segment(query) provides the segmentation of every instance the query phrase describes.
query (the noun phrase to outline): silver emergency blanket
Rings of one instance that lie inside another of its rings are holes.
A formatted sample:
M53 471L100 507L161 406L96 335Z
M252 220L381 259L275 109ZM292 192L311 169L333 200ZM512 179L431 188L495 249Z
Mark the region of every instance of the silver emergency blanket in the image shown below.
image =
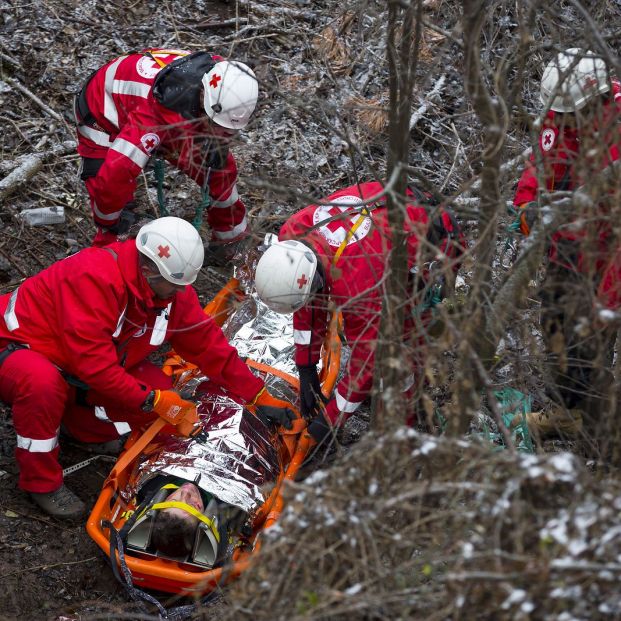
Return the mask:
M280 470L279 455L270 441L270 431L261 421L227 396L218 393L210 386L206 377L188 374L188 378L181 377L178 388L186 398L191 397L200 401L198 409L205 434L197 440L170 436L162 438L161 448L138 464L138 475L133 485L121 493L127 501L148 481L156 475L164 474L190 481L220 500L250 512L262 504L271 489L269 483L275 480ZM224 329L228 339L238 350L242 359L247 357L297 377L294 355L292 316L279 315L270 310L250 293L225 324ZM266 381L271 394L294 403L297 398L296 390L281 378L257 372Z
M135 486L124 493L129 498L154 476L163 474L193 482L199 487L224 502L250 512L263 502L269 490L264 488L276 479L280 470L278 453L270 441L270 432L262 422L228 397L206 394L200 397L198 410L205 434L197 439L192 439L169 436L162 438L161 448L138 465L139 474Z
M223 329L228 340L238 351L241 357L258 361L297 377L297 371L294 359L293 319L291 314L284 315L273 312L262 302L253 291L224 325Z

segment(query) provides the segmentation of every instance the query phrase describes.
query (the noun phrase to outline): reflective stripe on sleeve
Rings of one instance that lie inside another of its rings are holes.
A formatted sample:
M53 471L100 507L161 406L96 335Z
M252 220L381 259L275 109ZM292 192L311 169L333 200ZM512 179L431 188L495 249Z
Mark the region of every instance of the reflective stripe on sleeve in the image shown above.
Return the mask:
M236 185L234 185L231 192L230 196L226 199L222 200L212 200L211 207L216 208L226 208L231 206L239 200L239 196L238 191Z
M233 239L238 236L242 233L246 231L247 227L247 220L245 215L241 223L235 226L232 230L228 231L220 231L214 230L213 235L217 238L222 240Z
M85 137L92 141L99 146L105 147L109 148L112 144L113 141L110 138L109 134L106 133L85 125L78 125L77 129L80 134Z
M144 152L138 147L125 139L117 138L112 144L110 148L115 151L126 156L135 164L142 169L146 165L150 158L150 156Z
M143 98L147 98L151 87L149 84L125 80L114 80L112 87L112 93L117 94L135 96Z
M349 401L339 394L338 389L335 394L336 402L339 411L347 413L353 413L360 406L362 402L355 402Z
M309 330L297 330L295 328L293 332L294 336L294 343L300 345L309 345L311 342L311 338L312 332Z
M131 431L130 425L126 422L116 422L110 420L104 407L102 406L95 406L95 415L97 419L103 422L112 423L116 430L119 435L123 435Z
M10 297L7 307L4 314L4 320L8 330L11 332L19 328L19 322L16 315L15 310L15 306L19 288L18 286L13 292Z
M170 311L172 306L172 301L164 311L158 314L153 328L150 340L150 345L161 345L164 341L167 330Z
M109 66L105 74L104 97L104 117L118 129L119 128L118 111L112 95L114 86L116 71L119 65L128 56L122 56Z
M126 422L113 422L115 428L119 434L119 435L123 435L130 432L132 430L131 429L130 425Z
M54 437L43 439L34 439L22 436L17 433L17 447L32 453L43 453L50 452L58 446L58 429Z
M114 223L120 216L123 210L121 210L107 214L102 212L98 207L96 203L93 200L92 204L92 208L95 215L101 220L108 221Z
M95 409L95 415L98 420L106 422L110 422L110 420L107 415L105 408L102 406L95 406L94 411Z

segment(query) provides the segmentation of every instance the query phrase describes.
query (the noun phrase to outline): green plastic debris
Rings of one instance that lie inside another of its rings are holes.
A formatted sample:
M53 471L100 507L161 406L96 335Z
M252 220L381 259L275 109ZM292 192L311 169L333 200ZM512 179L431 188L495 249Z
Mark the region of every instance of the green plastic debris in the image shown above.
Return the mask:
M493 393L498 403L503 423L510 432L516 449L522 452L531 453L536 452L526 422L525 414L532 410L532 397L516 389L508 387ZM501 447L505 446L504 438L501 433L491 430L487 425L483 425L482 435L488 440Z

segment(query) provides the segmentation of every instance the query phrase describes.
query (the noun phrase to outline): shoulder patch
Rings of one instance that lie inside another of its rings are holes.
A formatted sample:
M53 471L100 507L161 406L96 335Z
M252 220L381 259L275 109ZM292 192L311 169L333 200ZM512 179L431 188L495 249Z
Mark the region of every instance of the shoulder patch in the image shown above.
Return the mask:
M330 246L338 248L346 239L350 231L354 230L347 243L348 246L359 241L368 235L373 221L370 216L364 216L359 212L355 212L350 215L346 215L341 218L337 217L347 212L357 205L362 204L362 199L357 196L341 196L331 200L340 205L321 205L316 208L313 214L313 225L319 225L318 230ZM328 219L325 225L320 224Z
M555 140L555 134L554 130L550 128L543 129L541 136L541 148L545 151L549 151L553 147Z
M154 133L147 133L140 138L140 141L145 151L150 154L158 147L160 143L160 139L158 135Z
M139 75L144 78L149 79L154 78L161 69L160 65L152 58L146 55L139 58L136 64L136 69Z

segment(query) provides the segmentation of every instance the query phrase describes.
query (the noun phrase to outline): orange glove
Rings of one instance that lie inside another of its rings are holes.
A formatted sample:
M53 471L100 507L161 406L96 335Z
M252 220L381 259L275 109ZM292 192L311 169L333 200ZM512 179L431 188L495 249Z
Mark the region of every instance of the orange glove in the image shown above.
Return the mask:
M271 423L277 425L281 425L288 429L292 428L293 422L296 418L296 414L291 408L291 404L286 401L276 398L269 393L265 386L255 397L252 402L248 404L249 408L254 411L255 415L266 424Z
M177 427L180 435L189 436L195 428L195 424L199 420L195 403L182 399L180 395L172 390L155 390L155 394L152 411L156 413L168 423ZM196 431L200 430L200 426L196 426Z
M202 431L202 428L196 407L194 409L189 411L176 427L176 430L180 436L187 437L193 437Z

